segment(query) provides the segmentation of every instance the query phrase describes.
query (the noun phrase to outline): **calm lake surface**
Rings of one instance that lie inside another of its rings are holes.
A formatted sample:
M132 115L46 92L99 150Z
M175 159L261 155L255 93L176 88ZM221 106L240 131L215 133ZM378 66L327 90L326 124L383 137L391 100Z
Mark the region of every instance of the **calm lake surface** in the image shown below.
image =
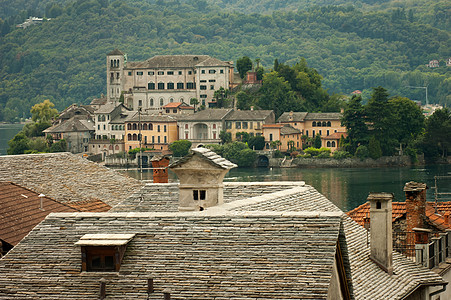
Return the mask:
M388 192L395 194L395 201L405 201L403 189L405 183L410 181L425 182L431 188L427 190L427 195L428 201L434 201L434 176L448 176L450 177L440 179L437 184L439 192L446 192L451 193L451 165L429 165L418 167L390 168L324 168L312 169L290 168L266 168L232 169L226 176L225 181L245 181L249 182L262 181L304 181L308 184L314 187L344 211L350 210L361 204L365 203L369 192ZM130 169L121 171L132 177L140 179L141 175L139 171ZM152 180L152 176L151 172L143 169L142 180ZM174 173L170 172L170 181L176 181L177 179ZM451 201L451 195L447 195L447 200Z
M7 142L13 138L24 126L24 124L0 124L0 155L6 155L8 147L8 146Z

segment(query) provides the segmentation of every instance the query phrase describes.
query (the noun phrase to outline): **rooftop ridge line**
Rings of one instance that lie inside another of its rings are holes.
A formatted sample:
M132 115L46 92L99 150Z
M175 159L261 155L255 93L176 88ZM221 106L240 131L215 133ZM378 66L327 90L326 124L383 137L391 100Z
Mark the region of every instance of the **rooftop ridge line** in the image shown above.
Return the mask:
M308 218L331 217L342 217L343 212L317 211L280 212L272 211L237 211L215 210L207 210L203 211L183 212L129 212L125 213L109 212L86 212L64 213L50 213L45 219L76 218L106 218L110 217L123 218L141 218L188 217L265 217L304 217Z

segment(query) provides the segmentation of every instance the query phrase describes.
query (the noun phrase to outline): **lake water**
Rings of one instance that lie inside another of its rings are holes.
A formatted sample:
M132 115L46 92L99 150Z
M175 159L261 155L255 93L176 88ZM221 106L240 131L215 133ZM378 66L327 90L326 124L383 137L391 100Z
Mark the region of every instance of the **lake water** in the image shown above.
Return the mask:
M324 168L312 169L290 168L280 168L232 169L226 176L225 181L246 181L250 182L259 181L304 181L308 184L314 187L344 211L350 210L361 204L365 203L369 192L384 192L393 193L395 197L395 201L405 201L405 196L403 190L405 183L411 181L424 182L431 188L427 190L427 195L428 201L434 201L434 176L450 176L446 178L439 179L437 184L439 192L446 192L451 193L451 165L428 165L419 167L387 168ZM129 170L122 171L134 178L140 179L141 175L139 170ZM143 180L152 180L152 175L150 171L143 170L142 176ZM174 173L170 172L170 181L176 181L177 179ZM451 195L446 199L442 196L442 200L451 201Z
M10 140L23 128L24 124L0 124L0 155L5 155L7 154L8 144L7 144L9 140Z

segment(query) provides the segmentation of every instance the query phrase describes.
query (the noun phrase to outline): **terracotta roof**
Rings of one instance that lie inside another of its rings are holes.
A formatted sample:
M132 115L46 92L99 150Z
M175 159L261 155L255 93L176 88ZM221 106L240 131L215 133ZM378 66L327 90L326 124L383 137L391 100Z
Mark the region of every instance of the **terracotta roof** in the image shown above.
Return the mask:
M343 132L335 132L327 136L321 136L321 139L327 139L325 140L329 139L333 140L340 139L342 135L345 139L347 137L347 133Z
M437 214L434 206L435 206L434 202L428 202L426 206L426 217L428 218L429 222L440 230L451 229L451 226L445 222L443 215L451 212L451 202L444 202L438 203L437 208ZM370 216L370 207L369 202L367 202L348 212L347 211L347 215L360 225L364 227L364 218ZM392 222L394 222L398 219L405 216L406 212L406 202L392 202Z
M84 212L106 212L110 210L111 206L98 199L91 199L93 200L77 201L79 202L68 203L69 206L79 211Z
M38 193L11 182L0 182L0 214L1 218L0 227L0 239L14 246L24 237L51 212L75 212L80 210L58 202L46 196L42 197L42 210L41 207L41 199Z
M182 102L171 102L173 103L169 103L163 106L163 108L172 108L189 109L194 109L194 107L190 106L186 103Z
M285 126L284 124L265 124L261 127L266 128L281 128Z

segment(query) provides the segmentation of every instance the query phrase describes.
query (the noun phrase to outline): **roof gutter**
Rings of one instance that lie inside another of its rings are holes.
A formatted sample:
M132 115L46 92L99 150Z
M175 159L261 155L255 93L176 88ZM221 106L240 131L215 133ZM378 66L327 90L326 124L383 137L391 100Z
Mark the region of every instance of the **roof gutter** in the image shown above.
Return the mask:
M442 286L442 288L441 289L436 291L429 294L429 298L427 299L431 299L432 296L436 295L445 291L448 284L448 282L447 282L441 281L443 282L424 284L418 284L416 288L413 289L402 297L399 299L402 300L406 299L421 287L424 286L424 287L431 286Z

